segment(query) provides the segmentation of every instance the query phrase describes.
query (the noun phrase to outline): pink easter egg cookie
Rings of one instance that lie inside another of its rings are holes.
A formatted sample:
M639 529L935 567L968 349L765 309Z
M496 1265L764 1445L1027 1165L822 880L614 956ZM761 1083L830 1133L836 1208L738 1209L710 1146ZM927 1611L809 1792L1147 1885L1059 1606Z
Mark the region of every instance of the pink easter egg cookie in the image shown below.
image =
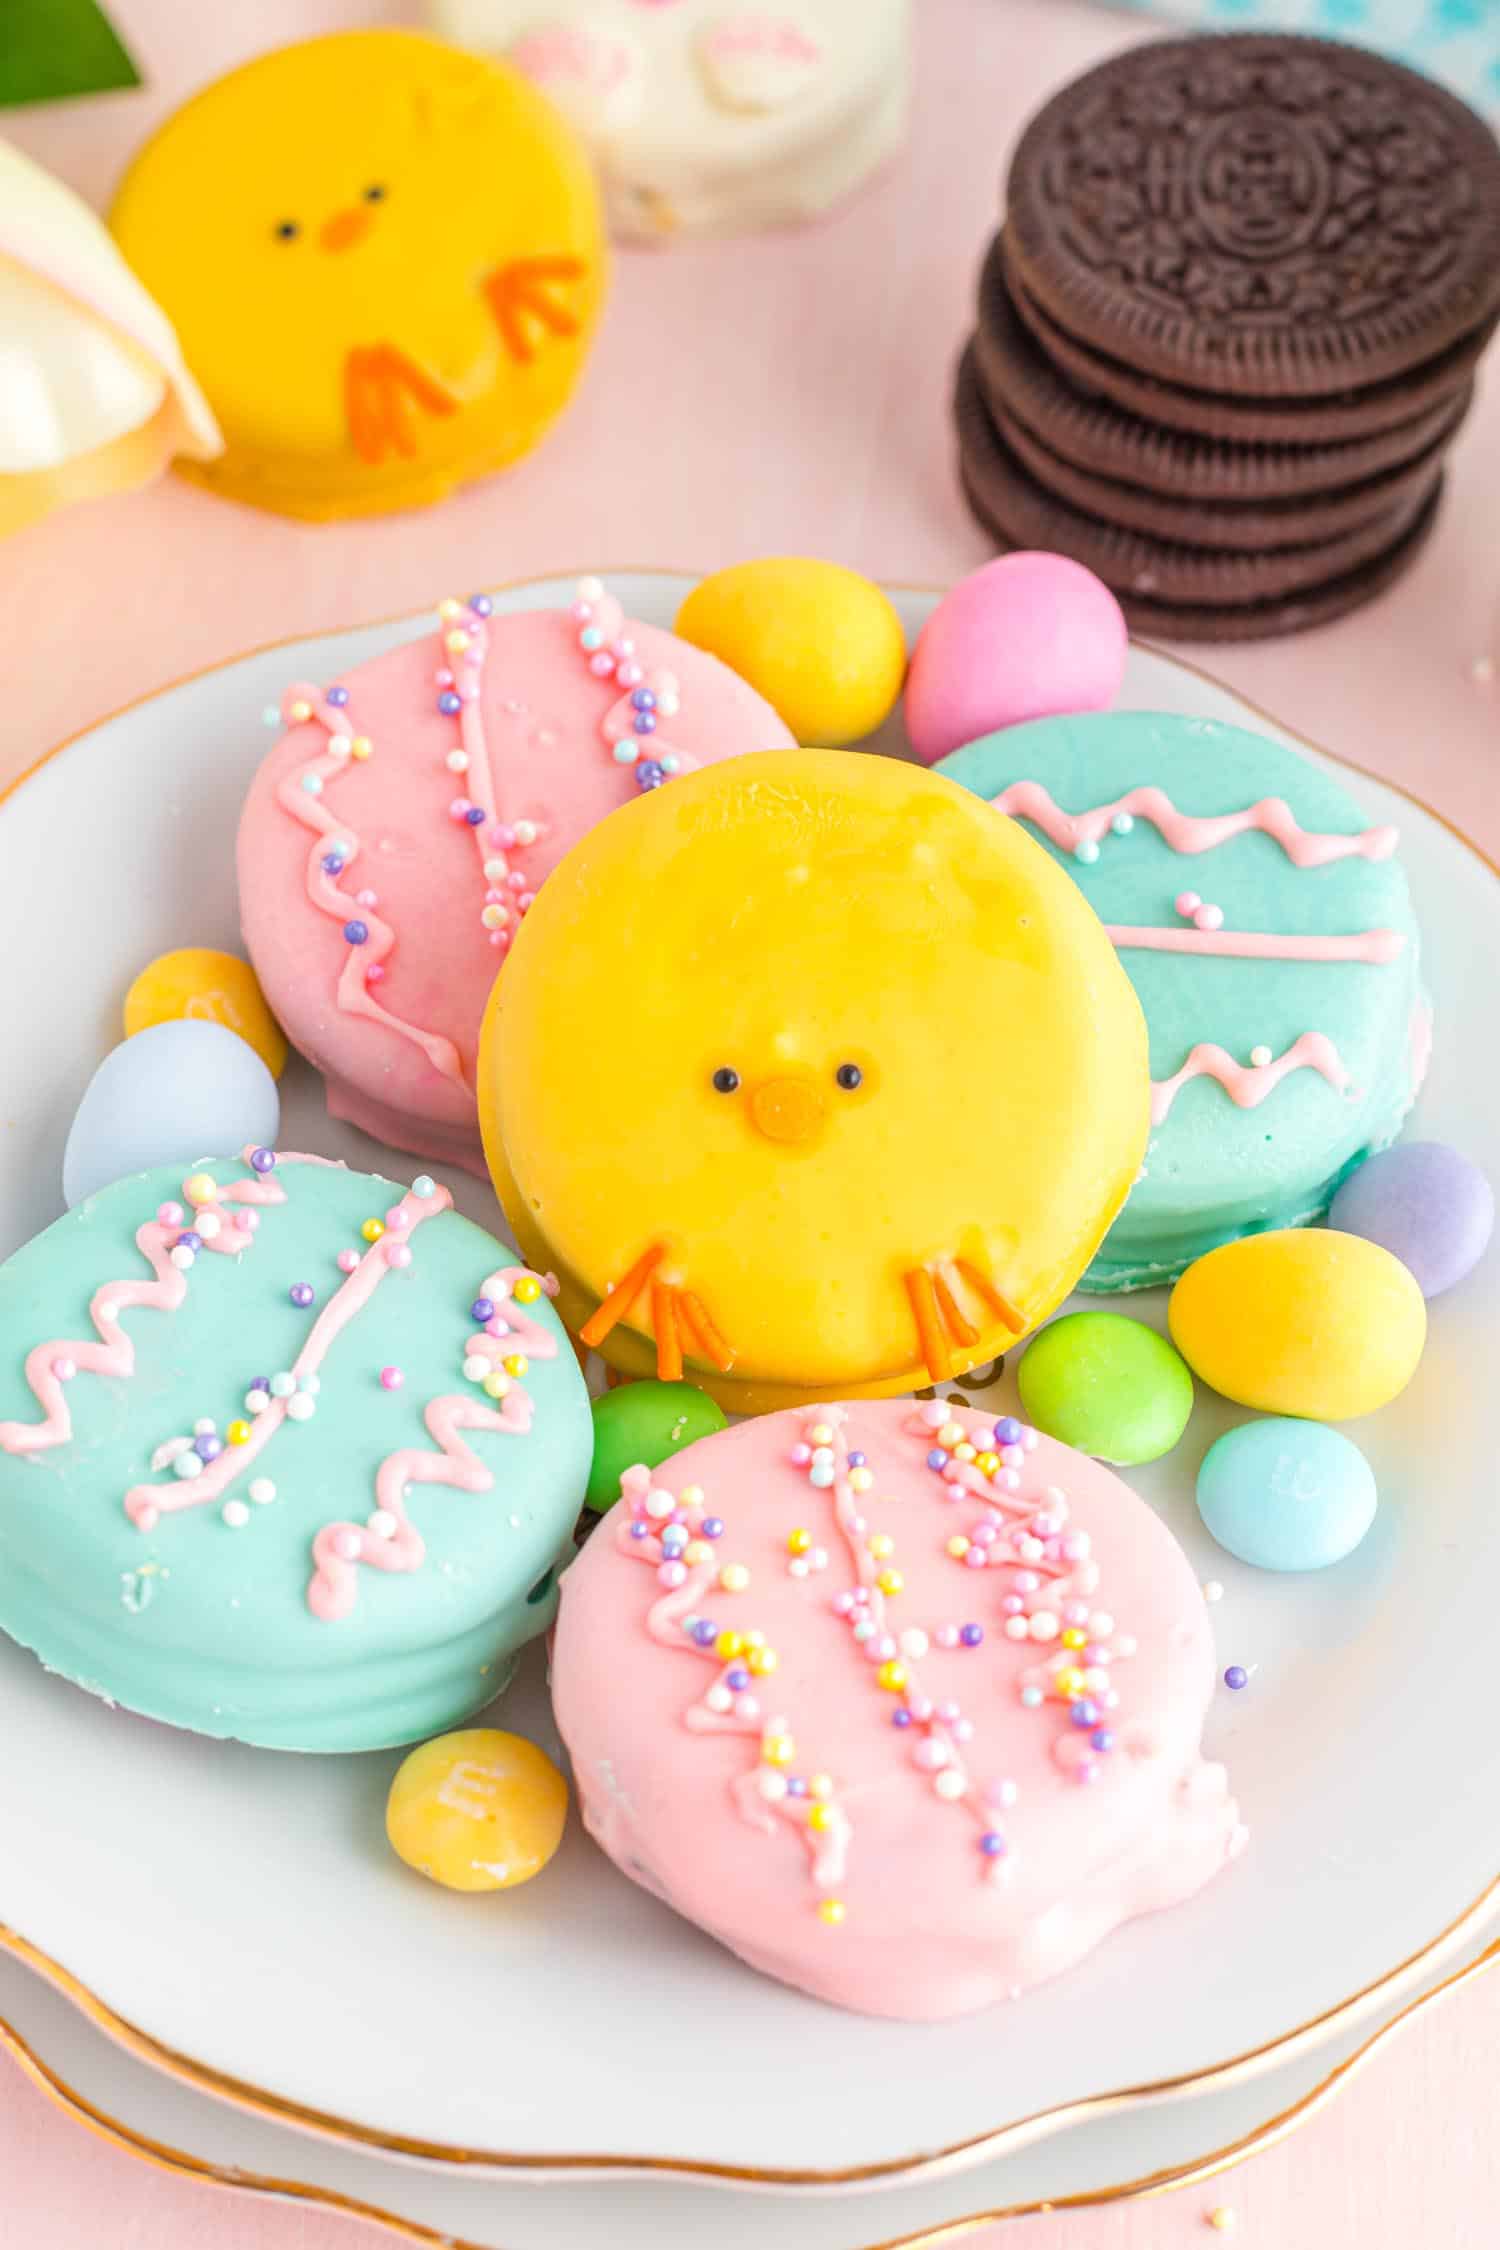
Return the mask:
M480 1023L491 985L535 892L572 845L611 810L703 763L792 743L787 729L768 703L718 661L659 628L629 620L598 580L584 579L572 609L497 613L486 595L441 604L437 633L399 646L324 686L293 684L281 702L285 731L251 783L238 834L238 874L244 937L268 1001L293 1043L326 1076L329 1111L394 1146L484 1172L473 1084Z
M554 1658L553 1697L589 1830L621 1869L760 1970L837 2005L876 2015L928 2021L978 2010L1065 1970L1131 1917L1187 1899L1233 1858L1245 1839L1222 1767L1204 1762L1199 1739L1216 1672L1205 1606L1189 1563L1157 1516L1108 1468L1007 1418L949 1403L888 1400L778 1412L700 1440L654 1471L627 1471L620 1501L565 1577Z

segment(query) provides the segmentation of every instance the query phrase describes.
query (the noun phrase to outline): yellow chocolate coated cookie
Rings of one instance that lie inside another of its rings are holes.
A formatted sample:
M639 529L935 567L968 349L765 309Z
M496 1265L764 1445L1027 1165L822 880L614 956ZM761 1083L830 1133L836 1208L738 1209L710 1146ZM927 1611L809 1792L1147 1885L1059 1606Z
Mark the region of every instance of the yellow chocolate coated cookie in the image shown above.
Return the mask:
M907 656L902 624L887 595L874 583L842 565L808 558L767 558L731 566L704 579L685 600L675 621L677 634L720 659L758 690L782 717L799 742L838 746L858 741L879 727L895 705L905 676Z
M141 972L129 988L124 1005L124 1032L127 1039L156 1024L179 1019L210 1020L233 1031L255 1050L275 1078L280 1076L287 1060L287 1044L249 964L236 956L210 948L182 948L158 957Z
M606 265L598 199L584 151L558 113L520 74L415 33L392 29L340 33L271 52L212 84L169 119L133 163L110 218L123 253L168 314L225 433L226 452L189 472L224 493L296 516L333 519L428 503L526 453L564 405L580 374L604 292Z
M401 1860L444 1887L465 1891L487 1891L514 1887L539 1873L557 1850L566 1823L568 1785L552 1761L531 1742L505 1731L478 1728L449 1733L417 1748L404 1759L391 1784L386 1819L388 1838Z
M567 1323L626 1373L689 1374L727 1408L754 1412L801 1400L895 1393L991 1359L1045 1316L1071 1287L1124 1200L1145 1152L1150 1084L1142 1013L1102 927L1067 876L1015 823L931 772L894 760L811 749L746 756L675 778L591 830L549 879L526 918L486 1012L478 1085L487 1160L524 1257L559 1274Z

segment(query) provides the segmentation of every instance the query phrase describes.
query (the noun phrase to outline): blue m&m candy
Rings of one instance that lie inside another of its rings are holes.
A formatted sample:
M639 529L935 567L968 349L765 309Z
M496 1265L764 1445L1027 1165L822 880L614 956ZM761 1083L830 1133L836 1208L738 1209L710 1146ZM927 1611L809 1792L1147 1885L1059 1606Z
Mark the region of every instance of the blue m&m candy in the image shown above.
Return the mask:
M1270 1418L1235 1427L1216 1442L1204 1457L1197 1479L1197 1504L1204 1523L1217 1542L1237 1558L1262 1569L1296 1572L1320 1569L1343 1559L1359 1545L1373 1522L1378 1502L1374 1473L1358 1447L1336 1429L1301 1418Z

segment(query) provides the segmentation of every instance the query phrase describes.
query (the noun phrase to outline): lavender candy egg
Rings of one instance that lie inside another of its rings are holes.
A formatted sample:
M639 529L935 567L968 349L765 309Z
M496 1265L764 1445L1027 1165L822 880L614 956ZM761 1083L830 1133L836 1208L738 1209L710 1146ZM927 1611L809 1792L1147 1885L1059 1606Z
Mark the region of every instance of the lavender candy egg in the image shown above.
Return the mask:
M281 1118L276 1082L255 1050L225 1027L207 1020L177 1019L151 1026L114 1048L100 1064L86 1090L69 1131L63 1157L63 1192L70 1209L115 1181L161 1164L232 1154L250 1145L275 1147Z
M1366 1160L1339 1188L1329 1209L1329 1224L1335 1229L1373 1241L1393 1253L1415 1277L1425 1298L1437 1297L1471 1272L1489 1243L1495 1220L1495 1194L1486 1176L1468 1159L1446 1143L1416 1141L1396 1144Z

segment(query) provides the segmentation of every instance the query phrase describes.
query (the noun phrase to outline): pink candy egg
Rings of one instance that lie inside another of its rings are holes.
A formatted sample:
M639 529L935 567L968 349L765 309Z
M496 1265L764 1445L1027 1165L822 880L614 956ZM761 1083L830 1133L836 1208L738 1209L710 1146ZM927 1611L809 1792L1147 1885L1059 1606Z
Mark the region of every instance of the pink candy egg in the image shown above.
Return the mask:
M1128 641L1124 617L1113 594L1093 573L1069 558L1052 553L1023 551L1000 556L952 588L929 618L912 659L903 702L908 733L917 757L930 765L961 746L999 728L1044 717L1105 709L1114 701L1122 681Z

